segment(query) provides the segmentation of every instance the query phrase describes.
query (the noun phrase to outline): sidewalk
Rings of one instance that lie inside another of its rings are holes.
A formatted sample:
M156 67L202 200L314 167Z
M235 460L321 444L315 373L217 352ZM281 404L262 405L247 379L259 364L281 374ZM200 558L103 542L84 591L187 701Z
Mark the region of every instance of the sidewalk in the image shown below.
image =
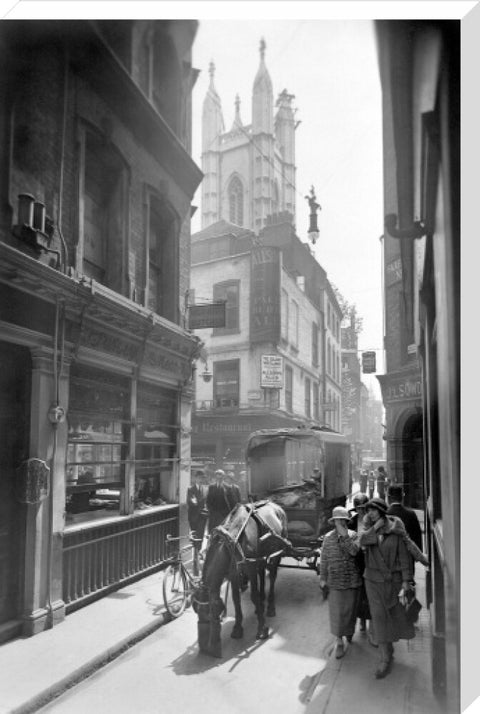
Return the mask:
M155 631L167 621L164 611L160 573L155 573L67 616L63 622L52 629L30 638L20 638L0 646L0 714L25 714L33 712L119 655L129 647ZM317 676L312 678L305 696L305 714L309 713L314 704L316 714L341 714L346 711L359 711L359 704L373 714L432 714L442 711L432 695L430 654L431 642L429 611L424 607L421 612L415 639L409 642L401 641L395 645L395 662L392 673L383 681L375 681L372 675L372 648L363 634L357 633L344 658L338 661L327 653L327 664ZM425 570L418 565L417 594L421 602L425 604ZM376 694L372 700L372 686Z

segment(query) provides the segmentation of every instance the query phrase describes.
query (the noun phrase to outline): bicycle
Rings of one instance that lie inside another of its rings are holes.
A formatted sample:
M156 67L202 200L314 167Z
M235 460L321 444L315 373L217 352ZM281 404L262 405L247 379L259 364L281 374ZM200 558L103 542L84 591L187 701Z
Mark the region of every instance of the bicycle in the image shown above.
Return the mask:
M192 535L188 536L189 544L177 548L175 553L168 559L170 563L164 572L164 576L162 585L165 608L170 615L175 618L179 617L190 604L192 597L200 582L200 575L191 574L185 565L182 559L182 554L193 547L197 540ZM166 537L166 546L169 551L172 544L181 542L182 537L174 537L168 534ZM194 560L198 557L197 551L194 547ZM194 570L198 573L198 563Z

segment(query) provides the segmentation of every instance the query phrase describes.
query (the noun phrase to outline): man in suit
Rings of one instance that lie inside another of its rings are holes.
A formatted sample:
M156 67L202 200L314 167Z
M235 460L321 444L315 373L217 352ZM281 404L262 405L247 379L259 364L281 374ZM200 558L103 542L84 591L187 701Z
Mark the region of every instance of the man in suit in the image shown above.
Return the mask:
M420 550L423 550L422 535L420 523L414 509L407 507L403 505L403 490L401 486L397 485L389 485L387 492L387 499L388 507L387 514L399 517L403 522L407 533Z
M207 488L204 482L205 478L205 473L201 470L197 470L192 477L192 484L187 490L187 511L189 527L195 540L194 544L195 554L198 555L201 547L201 542L204 535L206 523L206 513L205 508L207 493Z
M214 474L215 482L209 486L207 496L206 503L209 515L209 533L223 521L234 506L233 500L230 495L229 490L225 481L225 472L221 469L217 469Z
M228 491L229 500L232 505L232 507L238 503L242 501L240 489L236 482L234 472L228 471L226 474L226 483Z

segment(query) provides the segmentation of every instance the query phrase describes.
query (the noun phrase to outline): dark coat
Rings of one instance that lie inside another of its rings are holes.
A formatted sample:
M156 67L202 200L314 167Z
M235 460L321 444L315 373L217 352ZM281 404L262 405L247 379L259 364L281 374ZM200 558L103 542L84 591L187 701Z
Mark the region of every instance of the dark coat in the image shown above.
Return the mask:
M417 546L421 550L423 550L422 536L421 527L417 515L413 509L405 506L402 504L396 503L388 507L387 514L395 516L399 518L403 521L407 533L411 539Z
M235 505L230 488L224 484L212 484L209 486L206 503L209 514L209 528L211 530L222 522Z
M187 494L186 498L187 504L187 509L189 525L192 530L198 531L202 531L202 534L206 518L204 512L207 494L207 487L203 485L192 485L187 490Z

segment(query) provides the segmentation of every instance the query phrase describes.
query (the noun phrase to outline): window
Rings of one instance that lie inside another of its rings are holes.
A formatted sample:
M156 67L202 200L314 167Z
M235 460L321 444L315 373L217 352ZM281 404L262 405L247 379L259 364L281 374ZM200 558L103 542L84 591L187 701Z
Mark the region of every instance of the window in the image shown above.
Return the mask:
M174 465L178 459L177 430L177 392L153 385L140 383L136 390L131 388L132 381L104 371L80 365L72 365L70 377L66 470L66 524L91 521L99 517L116 516L132 512L136 508L159 506L177 501ZM128 492L134 494L134 503L127 496ZM132 437L134 459L130 458ZM135 423L132 416L135 412Z
M220 283L213 285L213 298L215 302L222 301L226 301L226 319L225 328L214 328L213 335L238 332L240 331L239 318L239 300L240 280Z
M286 290L282 288L281 293L281 336L284 340L288 341L288 334L289 312L289 303L288 294Z
M293 371L291 367L287 366L285 368L285 407L288 412L293 412Z
M244 204L243 187L240 179L235 175L230 182L228 190L229 210L229 219L231 223L239 226L243 226L244 218Z
M320 417L319 410L319 386L317 383L313 383L312 391L313 405L313 418L319 422Z
M138 386L137 397L136 441L135 450L135 487L134 494L135 508L141 508L145 506L163 505L176 499L175 486L173 474L176 450L176 430L174 426L177 420L176 394L172 391L150 385L142 384Z
M240 360L230 360L232 361L215 362L213 366L214 383L213 387L215 408L230 407L238 407L239 403L239 390Z
M305 390L305 414L307 417L311 417L311 381L309 378L305 378L304 382Z
M327 342L327 374L331 374L331 347L329 339Z
M293 300L291 306L291 327L290 336L292 346L298 349L298 341L299 319L299 309L298 304Z
M178 322L177 307L177 267L178 263L176 242L175 238L177 231L173 213L157 195L150 194L148 198L149 218L147 239L148 245L148 277L146 289L146 307L158 314L173 322Z
M143 37L138 56L138 83L145 94L176 134L180 132L181 94L182 84L181 71L176 52L172 39L159 27L155 32L149 27Z
M81 150L83 173L80 184L81 188L80 207L80 238L77 256L77 265L83 274L120 293L124 293L124 263L123 256L126 221L127 191L127 174L125 165L110 143L106 143L101 136L90 130L85 130L82 137Z
M319 333L318 330L318 326L314 321L312 324L312 366L318 366L319 352L319 344L318 337Z
M75 520L75 514L96 511L118 516L120 505L120 496L125 486L125 469L130 421L129 416L130 391L127 380L96 370L71 366L66 467L67 521Z

